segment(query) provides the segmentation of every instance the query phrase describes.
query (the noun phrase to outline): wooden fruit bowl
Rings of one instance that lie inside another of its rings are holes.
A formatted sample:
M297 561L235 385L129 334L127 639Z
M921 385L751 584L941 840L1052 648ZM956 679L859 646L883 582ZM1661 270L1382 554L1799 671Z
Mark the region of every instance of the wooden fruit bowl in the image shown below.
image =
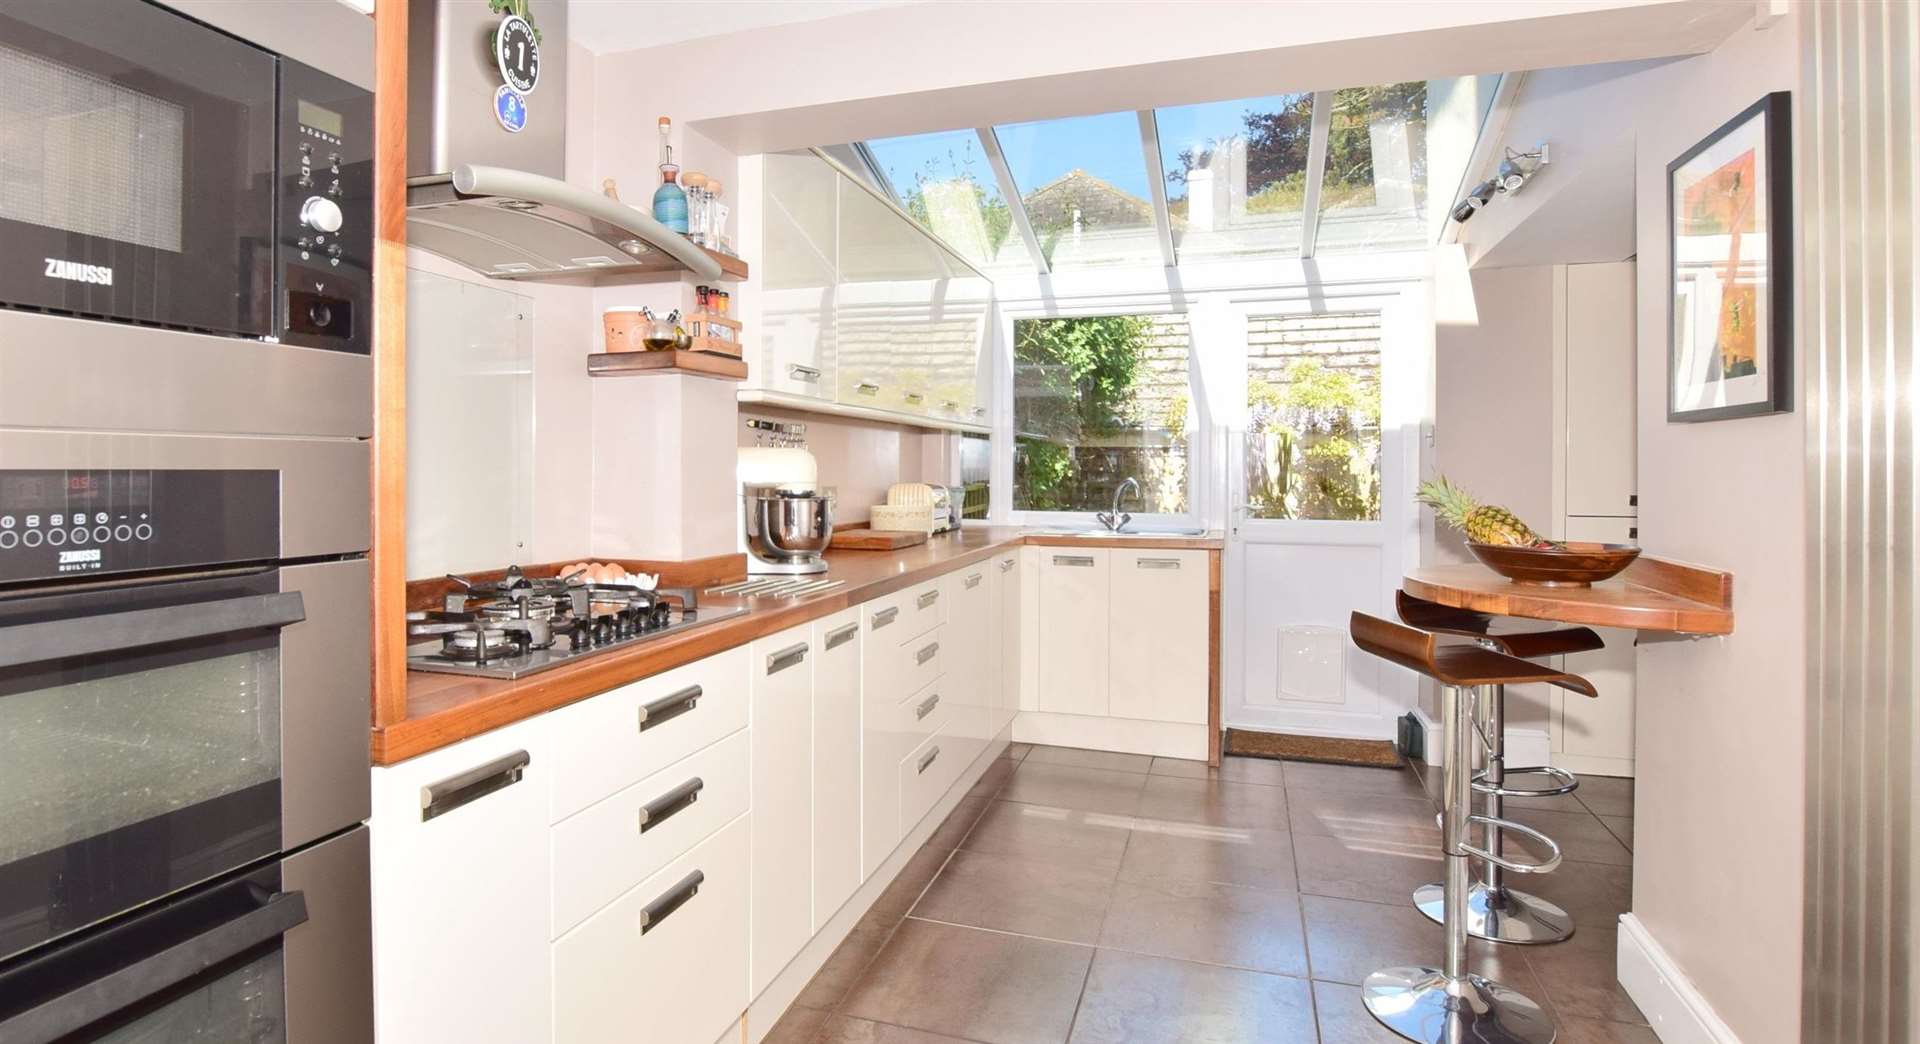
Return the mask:
M1639 556L1640 548L1629 545L1580 542L1568 542L1561 548L1542 548L1506 545L1490 545L1468 542L1467 548L1482 564L1516 583L1552 587L1588 587L1594 582L1609 579L1621 572Z

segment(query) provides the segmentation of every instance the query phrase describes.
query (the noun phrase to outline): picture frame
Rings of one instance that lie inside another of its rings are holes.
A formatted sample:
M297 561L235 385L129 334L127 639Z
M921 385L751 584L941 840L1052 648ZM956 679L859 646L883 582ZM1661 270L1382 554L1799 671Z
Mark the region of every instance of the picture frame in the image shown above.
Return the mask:
M1790 92L1771 92L1699 142L1667 166L1668 278L1668 422L1699 422L1793 411L1794 363L1791 111Z

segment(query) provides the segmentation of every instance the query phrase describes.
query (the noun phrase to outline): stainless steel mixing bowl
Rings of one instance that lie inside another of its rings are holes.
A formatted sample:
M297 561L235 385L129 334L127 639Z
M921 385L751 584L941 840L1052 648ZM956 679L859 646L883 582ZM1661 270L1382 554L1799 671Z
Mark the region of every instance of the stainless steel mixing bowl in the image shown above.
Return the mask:
M746 519L749 544L756 554L771 560L798 560L816 557L827 549L832 535L834 494L829 491L804 491L771 487L750 487L746 492Z

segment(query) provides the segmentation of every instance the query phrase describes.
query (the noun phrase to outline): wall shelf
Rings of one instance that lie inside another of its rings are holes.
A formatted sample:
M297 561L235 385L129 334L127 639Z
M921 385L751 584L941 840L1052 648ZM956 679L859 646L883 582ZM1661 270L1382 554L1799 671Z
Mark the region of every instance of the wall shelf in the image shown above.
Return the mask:
M596 353L587 356L589 375L596 377L617 377L679 374L733 381L745 380L748 372L747 365L740 359L700 352L676 351Z

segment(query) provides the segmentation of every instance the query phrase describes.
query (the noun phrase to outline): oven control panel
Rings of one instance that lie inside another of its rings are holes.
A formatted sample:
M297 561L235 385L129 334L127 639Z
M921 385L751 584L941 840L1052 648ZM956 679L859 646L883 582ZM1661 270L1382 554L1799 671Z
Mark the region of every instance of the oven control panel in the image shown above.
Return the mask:
M367 354L371 345L371 271L373 244L372 95L363 89L283 57L280 63L280 188L278 209L280 270L279 335L283 343Z
M0 469L0 583L273 560L279 553L279 472L274 470L36 469Z

